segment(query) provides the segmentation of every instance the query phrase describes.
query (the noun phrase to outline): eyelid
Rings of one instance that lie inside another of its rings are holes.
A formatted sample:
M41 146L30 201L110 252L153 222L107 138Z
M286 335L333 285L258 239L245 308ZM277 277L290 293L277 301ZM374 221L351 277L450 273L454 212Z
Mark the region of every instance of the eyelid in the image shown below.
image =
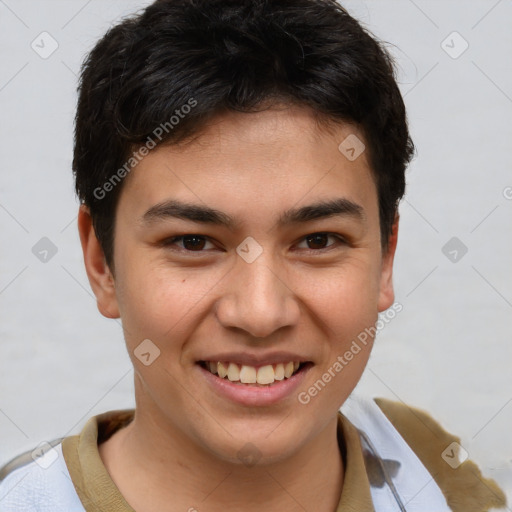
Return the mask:
M203 249L196 251L190 250L177 246L176 242L182 240L186 237L191 236L199 237L205 239L206 243L210 243L215 246L217 245L208 236L197 233L184 233L186 234L173 236L167 238L161 242L161 246L166 247L176 247L175 251L198 254L206 252L212 249ZM348 241L341 235L337 233L321 231L306 234L297 240L294 244L294 246L307 240L307 238L316 235L325 235L337 238L338 244L334 243L329 245L326 247L318 249L303 248L299 248L299 251L303 250L306 251L318 253L329 250L340 244L347 245Z
M304 241L309 237L316 235L324 235L331 236L337 239L338 243L331 244L326 247L318 249L302 248L297 249L299 250L303 250L312 252L316 253L320 253L324 251L327 251L334 248L340 244L343 245L349 244L345 237L337 233L321 231L317 232L310 233L300 238L297 243L300 243Z
M184 239L185 237L194 236L199 238L204 238L206 243L210 243L213 245L215 245L210 238L210 237L196 233L185 233L187 234L172 236L167 238L161 242L161 246L166 248L171 247L175 248L174 250L181 252L192 253L199 254L203 252L208 252L209 249L203 249L196 251L188 250L184 248L177 245L177 242Z

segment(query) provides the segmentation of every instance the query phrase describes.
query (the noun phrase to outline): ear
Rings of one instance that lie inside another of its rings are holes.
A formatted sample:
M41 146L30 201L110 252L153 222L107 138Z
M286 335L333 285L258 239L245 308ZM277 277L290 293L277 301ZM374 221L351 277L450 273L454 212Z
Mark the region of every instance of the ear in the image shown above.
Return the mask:
M79 210L78 219L78 227L87 275L92 289L97 299L97 306L101 314L108 318L118 318L120 317L115 288L114 278L106 262L103 250L96 236L91 217L89 208L85 205L81 205Z
M393 276L393 265L398 236L399 217L397 213L392 226L392 231L389 239L387 248L383 251L381 267L380 286L380 290L378 304L378 311L381 312L391 307L394 301Z

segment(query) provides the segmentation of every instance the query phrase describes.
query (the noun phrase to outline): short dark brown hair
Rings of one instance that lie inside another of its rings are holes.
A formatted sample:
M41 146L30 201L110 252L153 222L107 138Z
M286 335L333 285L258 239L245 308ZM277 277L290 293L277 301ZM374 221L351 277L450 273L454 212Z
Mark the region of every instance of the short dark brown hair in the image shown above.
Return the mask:
M415 149L409 135L404 103L396 82L392 60L387 50L334 0L158 0L139 13L111 28L88 54L82 66L76 117L73 167L78 198L90 208L93 224L108 264L112 269L115 213L124 177L136 163L141 147L176 143L199 132L206 122L226 110L254 112L274 102L296 104L311 108L327 121L355 123L364 135L378 192L382 246L386 248L399 202L405 192L405 170Z

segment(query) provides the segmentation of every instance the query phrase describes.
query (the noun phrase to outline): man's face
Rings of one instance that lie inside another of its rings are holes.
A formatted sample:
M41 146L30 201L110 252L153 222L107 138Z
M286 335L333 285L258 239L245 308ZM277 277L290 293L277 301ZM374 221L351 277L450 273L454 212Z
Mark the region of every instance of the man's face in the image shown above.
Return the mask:
M126 179L116 213L114 256L115 268L115 297L107 307L120 313L130 357L135 367L137 410L168 432L176 432L217 457L233 461L247 442L255 446L263 460L274 460L292 454L324 431L360 378L370 354L372 339L365 345L359 342L360 350L337 371L333 369L362 331L376 323L378 312L388 308L393 300L391 273L393 251L381 253L377 190L364 152L352 162L337 148L350 133L364 139L354 127L341 124L334 135L320 128L306 109L291 108L251 114L230 113L216 118L201 135L186 145L159 147L144 158ZM290 378L282 377L295 361L301 365ZM240 379L257 380L273 384L239 383ZM307 392L320 379L317 392ZM319 207L331 202L331 210ZM330 370L331 378L321 377Z

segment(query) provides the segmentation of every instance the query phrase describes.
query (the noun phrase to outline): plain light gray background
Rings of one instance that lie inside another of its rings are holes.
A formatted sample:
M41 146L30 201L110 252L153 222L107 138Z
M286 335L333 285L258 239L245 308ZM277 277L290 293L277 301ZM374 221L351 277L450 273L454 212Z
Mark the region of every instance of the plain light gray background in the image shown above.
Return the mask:
M404 308L382 331L357 392L399 400L428 410L448 430L460 436L462 445L488 476L495 478L508 492L512 504L512 155L510 150L512 138L512 3L508 0L386 0L355 0L342 3L377 36L388 42L399 66L399 81L406 102L417 155L408 172L408 193L401 207L401 226L395 272L396 299ZM74 196L71 169L73 120L78 69L84 55L111 24L148 3L140 0L0 0L0 100L1 118L0 227L2 234L0 268L0 464L42 441L77 432L92 414L133 406L132 367L124 347L120 323L99 315L84 271L76 226L77 201ZM51 240L58 252L43 263L31 252L34 245L44 236ZM58 48L44 59L30 45L42 53Z

